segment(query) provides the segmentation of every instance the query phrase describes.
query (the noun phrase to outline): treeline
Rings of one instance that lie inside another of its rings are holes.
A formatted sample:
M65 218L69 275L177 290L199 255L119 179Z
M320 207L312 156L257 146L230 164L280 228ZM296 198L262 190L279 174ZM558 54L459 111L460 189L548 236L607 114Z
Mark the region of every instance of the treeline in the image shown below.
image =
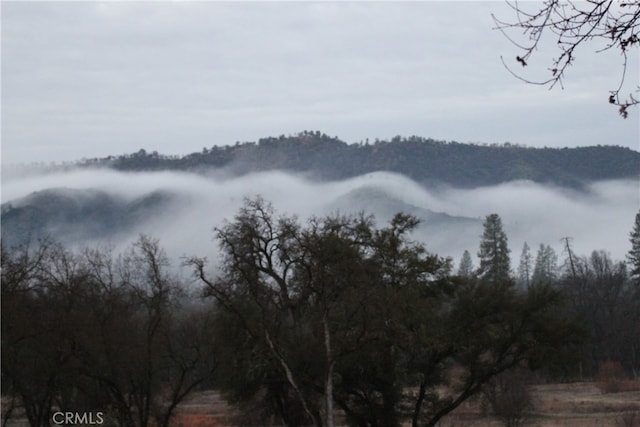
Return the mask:
M573 268L552 280L538 276L523 285L510 268L508 242L497 214L487 216L479 248L480 266L474 269L468 262L454 274L451 260L431 253L409 237L417 219L400 213L387 226L377 227L372 217L334 215L301 223L294 217L279 214L260 198L247 201L233 220L216 231L221 261L213 269L205 258L193 257L183 262L194 274L189 279L175 275L158 242L144 235L126 252L117 255L106 249L69 250L48 241L34 247L2 248L2 392L7 403L4 412L25 411L31 426L48 426L54 411L102 411L108 425L170 426L178 404L192 391L213 387L243 410L236 423L243 425L333 426L338 413L351 426L433 426L454 409L513 370L537 371L541 379L566 380L592 376L600 363L612 358L637 375L640 301L640 212L631 235L630 274L623 263L611 263L603 253L585 260L569 252Z
M213 146L185 156L167 156L142 149L132 154L89 159L77 163L75 167L105 167L127 171L182 170L199 170L224 167L229 173L240 174L272 170L283 170L310 174L320 179L339 180L381 170L401 173L421 183L443 183L459 187L474 187L516 180L526 180L578 188L586 182L605 179L635 178L640 176L640 153L620 146L605 146L570 148L529 148L513 144L470 144L440 141L414 136L406 138L398 136L388 140L363 141L350 144L317 131L305 131L294 135L263 138L256 142L238 142L233 146Z
M594 250L588 255L575 254L571 244L571 238L565 236L562 261L551 245L541 243L534 252L525 241L516 267L512 268L506 236L502 230L499 217L490 214L485 223L485 237L479 253L481 265L476 269L473 265L469 251L463 253L457 271L458 276L474 277L489 266L494 269L500 265L503 277L510 276L516 288L522 291L544 285L560 290L567 304L566 313L577 318L589 333L582 347L582 356L577 366L579 378L594 377L603 362L614 361L635 378L640 377L640 212L636 216L633 229L630 234L631 248L628 253L626 261L613 260L605 250ZM488 258L483 254L491 250L495 251L497 256ZM498 236L496 246L490 236Z

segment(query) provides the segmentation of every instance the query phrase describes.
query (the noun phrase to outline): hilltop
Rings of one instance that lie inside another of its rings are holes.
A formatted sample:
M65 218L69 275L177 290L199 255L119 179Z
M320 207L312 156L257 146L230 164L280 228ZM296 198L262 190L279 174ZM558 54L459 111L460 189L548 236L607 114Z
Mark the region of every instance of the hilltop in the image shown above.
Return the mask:
M376 171L386 171L400 173L422 184L443 184L455 187L471 188L518 180L527 180L564 187L579 188L585 183L601 180L640 178L640 153L625 147L608 145L571 148L532 148L508 143L500 144L477 144L441 141L416 136L406 137L397 136L389 140L364 141L351 144L317 131L305 131L294 135L262 138L255 142L238 142L234 145L205 147L202 151L182 156L168 156L142 149L134 153L82 160L68 166L86 168L101 167L124 171L209 171L213 169L222 170L233 176L272 170L303 173L314 179L327 180L340 180Z

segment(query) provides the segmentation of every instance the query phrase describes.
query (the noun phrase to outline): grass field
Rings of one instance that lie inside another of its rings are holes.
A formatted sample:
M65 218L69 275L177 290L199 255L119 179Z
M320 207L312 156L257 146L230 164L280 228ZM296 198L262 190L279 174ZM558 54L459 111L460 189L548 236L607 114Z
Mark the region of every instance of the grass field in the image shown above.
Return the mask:
M594 382L583 382L581 383L536 385L531 388L535 407L526 419L526 427L640 427L640 384L636 381L630 391L603 394ZM195 394L179 407L179 414L176 418L176 427L240 426L234 422L234 416L240 412L241 408L232 408L214 390ZM441 427L498 427L504 425L497 418L490 416L482 416L480 403L473 401L464 404L440 423Z
M628 382L626 387L621 387L624 391L613 393L603 393L596 383L590 382L536 385L532 386L532 393L534 408L528 415L524 425L531 427L640 427L640 381ZM173 423L173 427L248 427L236 421L239 415L249 413L250 409L230 406L216 391L204 391L195 393L179 406ZM440 427L499 427L504 425L500 420L490 415L483 417L480 402L476 399L465 403L454 412L441 421ZM8 426L18 427L29 426L24 418L9 421Z

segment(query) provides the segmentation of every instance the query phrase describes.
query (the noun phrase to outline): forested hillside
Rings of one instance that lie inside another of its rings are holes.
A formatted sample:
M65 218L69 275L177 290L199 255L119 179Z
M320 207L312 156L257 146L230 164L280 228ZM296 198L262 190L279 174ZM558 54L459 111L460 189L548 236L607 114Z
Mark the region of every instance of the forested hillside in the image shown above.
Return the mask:
M83 160L77 164L83 167L100 166L129 171L172 170L193 170L223 168L234 174L244 174L257 171L282 170L307 173L318 179L337 180L352 177L374 171L389 171L401 173L421 183L443 183L458 187L474 187L516 180L528 180L578 188L584 181L640 177L640 153L620 146L604 146L569 148L531 148L509 144L472 144L440 141L414 136L408 138L396 137L391 140L364 141L350 144L317 131L305 131L295 135L263 138L256 142L238 142L233 146L214 146L186 156L167 156L142 149L133 154Z
M100 190L77 190L65 188L40 190L22 199L2 204L2 243L7 246L19 245L29 240L50 236L65 243L84 241L91 239L112 239L117 236L128 233L137 234L132 230L137 225L162 212L170 210L172 203L180 203L178 195L167 192L154 192L129 201Z

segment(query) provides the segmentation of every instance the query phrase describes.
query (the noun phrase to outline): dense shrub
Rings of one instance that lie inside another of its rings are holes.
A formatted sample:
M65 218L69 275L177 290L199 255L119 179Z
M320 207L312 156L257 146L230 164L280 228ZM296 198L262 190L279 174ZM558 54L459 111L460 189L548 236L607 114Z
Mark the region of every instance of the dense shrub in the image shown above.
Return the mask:
M596 383L599 390L603 393L617 393L624 390L624 384L627 377L625 370L620 362L611 360L606 360L600 363L596 379Z

